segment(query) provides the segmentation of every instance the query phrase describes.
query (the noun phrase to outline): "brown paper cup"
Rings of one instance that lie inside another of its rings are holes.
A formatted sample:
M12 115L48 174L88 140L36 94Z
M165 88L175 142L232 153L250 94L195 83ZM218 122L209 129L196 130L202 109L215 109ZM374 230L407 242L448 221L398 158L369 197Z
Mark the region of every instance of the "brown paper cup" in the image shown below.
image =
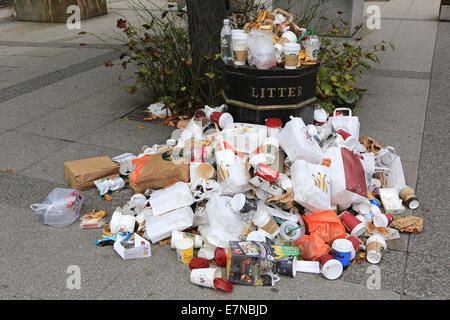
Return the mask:
M247 50L234 50L235 62L235 64L239 64L242 65L246 63L247 57Z
M297 67L299 58L299 55L289 55L285 56L286 61L285 65L289 67Z

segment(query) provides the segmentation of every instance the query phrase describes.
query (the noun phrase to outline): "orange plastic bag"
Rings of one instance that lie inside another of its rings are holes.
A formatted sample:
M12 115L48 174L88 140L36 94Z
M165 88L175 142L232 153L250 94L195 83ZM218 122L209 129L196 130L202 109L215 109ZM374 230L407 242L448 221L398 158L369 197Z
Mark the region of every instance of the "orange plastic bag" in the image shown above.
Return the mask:
M299 247L300 251L300 255L302 259L307 260L318 260L320 256L329 252L330 248L321 237L317 234L310 235L305 235L292 244Z
M346 230L344 226L337 215L335 211L328 210L310 215L303 216L303 219L308 229L310 234L316 234L320 236L326 243L330 244L336 239L342 238L345 239L346 237Z

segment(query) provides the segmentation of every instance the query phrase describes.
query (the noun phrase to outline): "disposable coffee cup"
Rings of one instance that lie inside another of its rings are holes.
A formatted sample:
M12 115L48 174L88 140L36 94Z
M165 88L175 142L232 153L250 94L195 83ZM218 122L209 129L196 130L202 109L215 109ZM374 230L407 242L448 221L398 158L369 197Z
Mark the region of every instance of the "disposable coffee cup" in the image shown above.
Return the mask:
M250 199L246 198L244 194L240 193L241 194L237 194L232 198L231 203L231 208L236 212L244 213L248 213L252 211L256 211L257 209L257 205L255 200Z
M350 213L346 211L339 216L339 217L342 223L349 233L353 236L358 237L360 236L366 231L367 227L366 225Z
M304 226L300 228L299 229L300 226L296 223L292 221L284 221L280 226L280 234L281 238L285 240L289 240L290 242L294 242L300 238L304 235Z
M324 277L330 280L334 280L338 278L342 275L343 271L343 267L342 263L335 259L332 255L328 254L323 254L323 255L319 257L319 262L322 273Z
M280 229L279 226L270 213L268 212L264 209L260 210L258 210L254 217L252 218L254 224L260 228L260 231L263 231L267 233L268 238L272 240L280 233Z
M176 240L175 246L177 254L178 261L183 263L184 264L188 264L193 259L193 255L194 241L191 239L187 238L183 238L177 241Z
M265 125L267 128L267 136L270 137L278 138L281 130L282 125L282 121L278 118L270 118L266 120Z
M335 239L332 245L334 259L335 259L341 262L343 267L344 267L348 266L351 259L352 254L352 250L354 250L352 242L346 239Z
M326 111L322 108L319 108L314 110L314 125L319 126L320 126L324 125L328 118L328 115Z
M246 65L248 51L247 44L248 34L239 32L240 33L236 33L232 34L233 57L234 64L239 66L240 65Z
M312 62L316 62L318 59L320 48L320 43L321 45L319 38L316 36L312 37L308 37L303 43L305 50L306 55L310 60Z
M201 178L206 179L211 179L214 177L215 171L214 167L211 164L207 163L200 163L195 169L196 175Z
M400 190L399 195L399 196L408 208L413 210L418 208L419 206L419 202L415 194L415 193L414 189L408 186L407 186Z
M285 31L277 42L279 44L283 46L284 46L289 43L296 43L297 41L297 37L294 33L290 31Z
M352 260L354 259L359 248L360 242L358 238L353 236L351 236L346 239L348 240L352 243L353 247L353 249L351 255L350 260Z
M295 43L287 43L284 45L285 65L285 69L296 69L299 61L299 55L301 47L299 44Z
M387 227L389 222L387 217L383 214L376 214L373 219L373 225L376 227Z
M221 270L218 268L202 268L198 269L195 269L191 271L191 273L190 278L192 283L202 286L211 288L215 288L214 284L214 280L221 277Z
M210 116L210 120L215 123L218 124L221 129L224 129L225 127L234 123L234 120L231 114L230 113L216 112L212 112Z
M359 143L359 141L350 134L347 132L341 129L339 130L337 130L337 132L343 139L346 146L351 150L357 149L356 148Z
M292 256L287 259L280 259L275 261L275 268L277 273L280 274L286 275L291 277L295 277L296 276L297 268L297 261L296 257Z
M380 263L383 252L387 249L387 244L385 240L381 235L375 234L368 238L368 239L366 243L366 258L370 263L375 264Z
M203 244L203 238L199 235L194 234L186 232L176 231L172 231L171 243L171 247L172 249L176 249L175 243L180 240L184 238L186 238L190 239L194 241L194 247L196 248L200 248Z
M110 224L110 229L112 234L116 234L123 231L133 233L135 228L135 222L136 220L134 216L130 215L124 215L117 211L115 211L111 219Z

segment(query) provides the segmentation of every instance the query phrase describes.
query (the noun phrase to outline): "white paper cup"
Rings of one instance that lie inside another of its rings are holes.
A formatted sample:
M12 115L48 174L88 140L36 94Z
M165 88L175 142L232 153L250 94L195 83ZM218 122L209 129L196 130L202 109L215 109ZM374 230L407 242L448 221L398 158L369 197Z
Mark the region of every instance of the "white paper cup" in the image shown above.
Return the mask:
M175 243L175 246L177 254L178 261L182 262L184 264L188 264L193 258L193 254L194 242L192 239L186 238L182 238Z
M368 238L368 239L366 243L366 258L370 263L375 264L380 263L383 252L387 249L387 244L385 240L381 235L375 234Z
M299 56L300 51L301 47L299 44L295 43L287 43L284 45L285 65L285 69L296 69L298 64Z
M248 49L247 44L248 34L240 32L235 32L232 36L233 58L235 66L236 65L245 65L247 60L247 51Z
M171 243L171 247L172 249L176 249L175 243L180 240L184 238L188 238L194 241L194 247L196 248L200 248L203 244L203 238L199 235L194 234L185 232L177 231L172 231Z
M218 268L202 268L198 269L193 269L191 272L190 278L191 282L198 285L207 287L211 288L215 288L214 284L214 280L221 277L221 270Z
M136 220L134 216L130 215L124 215L117 211L115 211L111 219L110 224L110 229L112 234L116 234L124 230L127 232L133 233L135 228L135 222Z
M280 38L280 39L277 43L283 46L288 43L296 43L297 41L297 37L294 32L289 31L285 31L287 32L284 32Z
M384 227L384 228L388 226L389 222L388 218L383 214L376 214L373 219L373 225L376 227Z

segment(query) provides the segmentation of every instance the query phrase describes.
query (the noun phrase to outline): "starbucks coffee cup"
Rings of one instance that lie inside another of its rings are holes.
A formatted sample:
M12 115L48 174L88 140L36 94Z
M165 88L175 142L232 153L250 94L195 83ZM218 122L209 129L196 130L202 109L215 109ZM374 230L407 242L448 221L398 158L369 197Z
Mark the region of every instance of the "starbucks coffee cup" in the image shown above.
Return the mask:
M255 225L258 226L260 231L264 231L265 232L267 237L272 240L280 233L280 229L277 223L269 212L265 209L258 209L258 210L252 220Z
M381 260L382 255L385 250L386 250L387 246L386 240L381 235L375 234L368 238L367 242L366 243L366 258L370 263L375 264L379 263Z
M233 57L234 64L237 65L246 65L248 51L247 42L248 38L248 34L240 32L232 34Z
M299 55L301 47L299 44L295 43L287 43L284 45L285 65L285 69L296 69L298 64L299 59Z
M317 61L318 59L320 48L321 43L318 37L316 36L312 36L314 37L309 37L304 41L303 42L305 49L306 56L313 62Z

